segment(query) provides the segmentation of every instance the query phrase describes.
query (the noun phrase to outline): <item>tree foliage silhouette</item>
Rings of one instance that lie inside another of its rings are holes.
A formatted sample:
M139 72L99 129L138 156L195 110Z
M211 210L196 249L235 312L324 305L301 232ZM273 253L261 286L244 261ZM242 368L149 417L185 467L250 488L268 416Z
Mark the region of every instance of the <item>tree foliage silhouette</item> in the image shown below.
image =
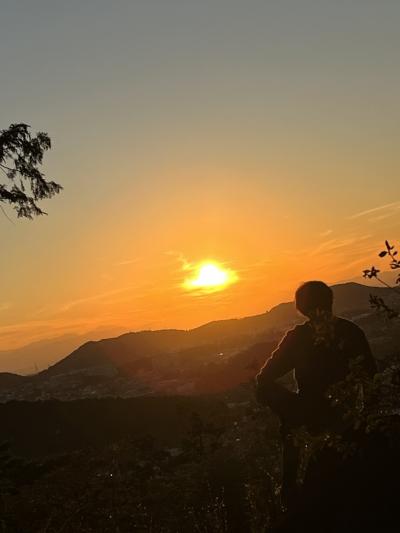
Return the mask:
M36 216L46 214L38 205L38 201L52 197L62 191L62 186L52 181L46 180L44 175L39 169L43 160L44 152L51 148L51 140L47 133L39 132L35 135L31 134L29 125L23 123L12 124L6 129L0 131L0 168L6 178L5 182L0 184L0 205L8 202L16 211L18 217L32 219Z
M390 319L395 319L400 318L400 312L386 304L384 299L374 295L370 295L370 303L372 307L378 311L382 312ZM380 270L373 266L369 269L365 269L363 272L363 277L369 279L375 279L399 296L400 296L400 272L396 277L395 281L396 287L392 286L387 283L379 276ZM398 258L398 250L386 240L385 243L385 249L378 253L379 258L386 258L390 260L389 264L392 271L400 270L400 261Z

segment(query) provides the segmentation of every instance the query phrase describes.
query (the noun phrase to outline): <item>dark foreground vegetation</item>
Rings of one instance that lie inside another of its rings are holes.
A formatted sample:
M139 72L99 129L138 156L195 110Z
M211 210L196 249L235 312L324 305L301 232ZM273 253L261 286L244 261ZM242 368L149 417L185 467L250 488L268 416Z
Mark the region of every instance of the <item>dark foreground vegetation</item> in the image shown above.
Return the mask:
M333 391L335 399L351 406L347 414L350 429L347 435L328 434L315 438L300 431L298 437L303 453L298 504L289 514L283 514L279 493L281 473L279 428L275 417L255 404L252 385L242 386L227 394L210 397L166 397L72 401L12 402L0 405L3 435L8 437L0 450L1 494L0 530L7 533L32 532L38 533L141 532L237 532L298 531L344 532L351 531L398 531L398 520L394 512L400 476L398 452L400 441L400 418L396 410L399 379L397 361L391 360L367 394L381 394L381 401L357 410L341 385Z
M279 461L279 446L278 429L275 419L258 409L253 401L251 388L243 387L224 397L202 398L152 398L121 400L91 400L71 402L13 402L0 406L0 414L9 438L9 445L4 444L1 453L1 526L4 532L45 532L216 531L262 531L278 511Z

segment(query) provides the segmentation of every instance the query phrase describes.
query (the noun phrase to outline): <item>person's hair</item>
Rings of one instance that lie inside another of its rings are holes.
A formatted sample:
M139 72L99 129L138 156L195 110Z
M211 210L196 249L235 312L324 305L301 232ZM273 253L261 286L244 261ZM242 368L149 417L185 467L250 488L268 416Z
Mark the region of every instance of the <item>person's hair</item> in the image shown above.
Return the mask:
M296 291L295 296L296 307L303 315L308 316L318 310L332 312L333 298L333 290L321 281L309 281L302 284Z

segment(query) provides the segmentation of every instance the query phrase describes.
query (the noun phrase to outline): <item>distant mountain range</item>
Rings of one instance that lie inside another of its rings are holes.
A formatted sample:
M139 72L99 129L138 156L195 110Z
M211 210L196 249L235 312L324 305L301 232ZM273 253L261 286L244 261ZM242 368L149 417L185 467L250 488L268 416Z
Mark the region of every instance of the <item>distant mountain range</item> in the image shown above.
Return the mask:
M36 373L62 359L88 340L97 340L106 337L119 335L125 330L120 327L100 327L81 335L75 334L67 334L52 338L40 340L18 348L7 350L0 350L0 372L14 372L25 375Z
M238 319L215 321L191 330L162 330L127 333L117 337L86 342L62 359L33 377L24 378L10 374L0 374L0 390L29 385L22 397L37 399L46 390L46 397L79 397L110 395L132 396L157 392L180 393L212 392L240 383L253 376L276 344L285 329L304 320L296 311L293 302L279 304L263 314ZM390 289L370 287L355 283L346 283L333 286L336 313L359 321L375 315L371 312L369 297L371 293L390 301ZM367 329L376 320L372 318L364 324ZM376 335L383 337L379 325Z

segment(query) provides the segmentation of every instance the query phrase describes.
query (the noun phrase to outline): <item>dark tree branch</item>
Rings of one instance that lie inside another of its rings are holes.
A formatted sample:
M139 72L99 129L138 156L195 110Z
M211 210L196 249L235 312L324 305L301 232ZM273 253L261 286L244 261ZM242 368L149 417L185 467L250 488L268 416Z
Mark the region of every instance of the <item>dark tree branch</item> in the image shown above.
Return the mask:
M20 123L11 125L8 129L0 131L0 168L8 179L7 183L0 183L0 202L10 204L17 212L17 216L31 219L35 216L47 214L37 205L40 200L51 198L62 190L62 186L53 181L46 180L45 176L39 169L43 160L44 152L51 148L51 140L45 132L39 132L33 137L30 132L30 125ZM18 178L19 186L15 183Z

